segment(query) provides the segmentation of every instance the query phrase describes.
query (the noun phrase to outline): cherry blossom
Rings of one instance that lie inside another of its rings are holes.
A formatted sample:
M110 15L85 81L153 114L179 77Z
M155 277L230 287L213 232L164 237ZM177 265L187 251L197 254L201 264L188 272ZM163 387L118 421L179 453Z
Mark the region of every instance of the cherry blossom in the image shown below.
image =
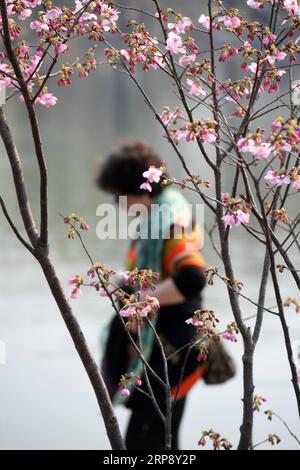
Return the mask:
M209 438L212 442L214 451L215 450L219 450L222 448L225 450L229 450L233 447L232 445L227 438L223 437L218 433L217 433L211 429L208 431L203 431L201 437L198 442L199 447L200 446L205 446L206 444L206 438Z
M160 169L153 166L150 166L148 170L144 172L143 173L143 177L148 179L149 183L159 183L162 172Z
M254 0L247 0L247 5L252 8L255 9L263 8L263 4L261 2Z
M39 97L35 101L43 105L47 108L53 106L57 103L57 98L51 93L47 93L49 92L39 95Z
M82 293L81 288L81 286L84 282L83 278L79 275L76 275L75 277L69 280L69 285L73 286L70 293L70 298L73 299L79 299Z
M130 392L128 388L124 387L122 387L121 390L121 395L126 397L130 396Z
M283 0L283 5L290 14L296 16L300 17L300 6L297 0Z
M195 142L198 140L204 143L211 143L215 142L217 138L217 134L215 130L216 122L211 120L205 120L201 121L195 121L191 123L188 123L181 127L177 133L177 139L179 140L183 139L187 142Z
M256 142L254 139L250 138L241 138L237 143L238 147L241 152L246 153L248 152L258 159L267 158L270 154L272 150L272 146L271 143L267 142Z
M45 22L39 21L35 20L37 21L32 21L30 24L30 28L37 31L37 32L41 32L45 31L47 32L49 31L49 27Z
M232 333L226 332L222 334L222 338L223 338L232 342L237 342L237 335L234 333Z
M162 121L165 126L169 126L171 123L175 124L178 118L179 119L183 119L184 117L183 113L182 112L178 107L173 110L175 111L171 111L169 107L164 105L163 112L160 117Z
M225 224L231 227L234 226L238 226L242 223L247 224L249 223L250 214L240 210L237 210L236 213L232 214L229 213L222 217L223 221L224 219Z
M55 53L56 55L60 55L64 53L68 50L68 46L66 44L60 43L55 46Z
M189 92L191 95L198 96L203 95L201 96L206 96L206 92L200 83L198 83L190 79L187 79L187 84L189 87Z
M248 224L250 220L250 214L251 204L247 203L242 199L237 199L232 197L228 194L222 194L222 200L225 206L226 210L226 214L221 218L228 227L238 226L241 224Z
M210 30L210 19L209 17L204 15L205 14L201 14L198 20L198 21L206 30Z
M277 221L280 221L287 225L289 225L291 222L289 218L285 208L280 208L282 209L277 209L272 211L272 218Z
M185 67L189 65L196 60L196 56L195 54L191 54L189 55L182 55L179 59L179 61L178 61L181 66Z
M284 169L277 172L272 170L268 170L265 176L264 175L264 179L268 181L272 184L276 186L280 186L284 184L289 184L290 182L290 177L286 175L285 169Z
M143 177L147 179L147 181L141 184L140 188L150 192L152 192L151 182L152 183L159 183L162 174L162 170L161 168L157 168L153 166L150 166L148 170L144 172L143 173Z
M193 24L190 18L186 17L182 17L178 22L174 23L168 23L168 28L176 33L181 34L183 34L193 29Z
M181 53L185 53L186 51L185 47L183 47L183 42L181 37L177 34L172 31L168 33L168 37L166 43L166 48L170 53L175 54Z
M61 16L62 12L63 11L59 8L54 8L52 9L47 11L47 12L44 17L44 20L47 22L55 20Z
M190 324L199 328L201 328L203 325L203 321L200 320L200 319L193 317L190 318L185 321L185 323Z
M135 315L136 313L136 309L132 306L128 306L130 307L122 308L120 312L121 316L126 317L130 317Z
M241 24L241 22L239 18L235 16L231 17L232 16L222 16L224 17L220 17L218 21L223 23L226 28L238 28Z

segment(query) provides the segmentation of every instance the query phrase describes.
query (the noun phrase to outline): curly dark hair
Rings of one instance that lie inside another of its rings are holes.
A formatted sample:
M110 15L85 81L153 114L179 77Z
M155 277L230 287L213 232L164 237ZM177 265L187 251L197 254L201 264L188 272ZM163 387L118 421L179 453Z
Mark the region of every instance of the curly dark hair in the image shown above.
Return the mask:
M126 139L113 148L109 155L106 158L104 162L101 162L96 181L99 188L109 192L115 192L121 195L139 195L148 192L139 187L146 179L141 175L151 166L160 167L161 161L159 157L151 147L140 141L133 139ZM160 183L152 183L152 188L151 197L154 197L162 191L162 187Z

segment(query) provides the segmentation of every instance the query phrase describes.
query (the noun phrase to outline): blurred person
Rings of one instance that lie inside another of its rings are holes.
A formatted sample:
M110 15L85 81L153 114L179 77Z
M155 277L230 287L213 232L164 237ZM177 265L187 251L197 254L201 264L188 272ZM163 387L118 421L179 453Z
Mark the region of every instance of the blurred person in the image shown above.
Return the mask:
M164 239L162 231L167 227L160 227L159 239L151 238L132 240L126 261L126 270L131 271L136 267L140 269L151 269L161 275L155 290L143 292L143 300L147 294L158 299L160 307L156 315L155 326L167 356L173 353L189 343L195 336L196 328L185 321L193 316L195 310L201 309L202 301L201 294L206 282L204 271L205 265L201 249L201 236L199 228L192 221L189 233L183 232L181 237L174 236L179 225L186 225L186 217L181 217L189 205L179 188L158 183L151 184L152 192L140 188L145 181L143 173L151 167L160 168L161 161L152 148L142 142L134 140L128 140L115 147L100 167L97 181L99 188L112 194L117 200L119 196L127 196L127 211L134 204L142 204L147 208L149 218L152 204L182 207L183 211L172 220L171 216L165 223L169 224L169 236ZM102 363L103 373L113 404L123 404L132 411L127 430L125 440L127 449L163 449L165 444L165 433L164 426L151 400L135 387L128 398L120 394L119 382L122 374L132 371L132 361L139 361L142 381L141 389L148 393L147 386L144 379L141 361L133 351L119 316L115 314L109 326ZM193 348L186 362L183 376L181 376L187 349L180 351L168 360L168 370L174 407L172 421L172 450L178 449L178 433L186 402L187 395L193 385L205 374L206 363L197 361L198 349ZM143 347L148 349L147 358L152 369L164 380L164 368L160 349L154 338ZM165 392L162 386L148 373L150 383L160 409L165 413Z

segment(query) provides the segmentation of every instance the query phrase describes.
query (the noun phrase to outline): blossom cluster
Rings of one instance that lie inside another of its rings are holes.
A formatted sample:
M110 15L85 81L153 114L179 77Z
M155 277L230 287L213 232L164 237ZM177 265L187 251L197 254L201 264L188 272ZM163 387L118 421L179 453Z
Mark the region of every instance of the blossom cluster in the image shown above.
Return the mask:
M17 60L21 72L27 83L27 88L32 100L35 104L39 103L47 107L54 106L57 102L57 98L49 92L46 83L50 75L47 71L47 66L43 72L44 65L50 57L52 62L48 67L50 71L58 62L59 57L65 55L69 50L69 41L77 37L87 36L90 41L104 41L104 34L117 32L116 24L120 12L103 0L98 0L91 2L87 0L75 0L72 6L56 5L52 1L44 2L40 0L8 0L7 5L8 25L10 38L13 42L13 52ZM82 78L87 77L90 72L96 68L96 61L93 56L93 48L89 48L83 59L76 59L73 64L62 64L53 76L59 76L58 85L65 86L70 84L74 69L78 69L78 76ZM19 90L19 84L15 69L5 51L0 53L0 89L13 88ZM36 38L28 43L27 38L29 31L36 34ZM3 21L1 17L0 30L2 34ZM24 101L22 94L20 99Z
M212 442L214 451L215 450L220 450L222 447L224 450L228 450L232 449L232 445L227 438L223 437L218 433L211 429L207 431L203 431L198 443L199 446L205 446L207 442L207 437Z
M200 362L206 361L208 357L209 353L209 348L214 346L218 342L220 341L220 336L216 330L216 326L219 321L219 319L215 316L214 311L207 309L202 309L194 312L194 315L190 318L186 320L186 323L196 327L198 335L200 336L201 340L198 346L198 351L197 360Z
M253 410L259 412L263 403L264 403L268 400L267 399L263 397L258 395L254 395L253 400Z
M146 190L150 192L152 192L152 188L151 184L155 183L159 183L162 175L165 169L163 163L160 168L157 168L153 166L150 166L148 170L144 171L142 175L146 180L146 182L142 183L139 188Z
M300 313L300 301L297 300L297 299L290 297L288 297L284 303L285 308L286 307L290 307L292 304L295 308L295 312L297 313Z
M222 338L232 342L237 342L238 337L237 336L239 332L239 331L235 322L232 323L227 325L226 330L221 334Z
M250 219L251 204L245 201L241 198L235 198L226 193L222 195L222 202L226 210L226 214L222 218L226 226L232 227L233 226L237 226L241 224L248 224Z
M121 376L121 378L119 384L121 391L120 390L121 395L127 397L130 395L130 391L128 387L134 384L135 386L139 387L142 385L142 381L140 377L132 372Z
M69 238L75 239L74 238L76 234L77 227L79 224L79 228L84 231L88 231L89 229L89 225L85 222L83 218L79 216L74 213L73 213L68 216L64 217L64 223L69 225L68 235L68 239Z

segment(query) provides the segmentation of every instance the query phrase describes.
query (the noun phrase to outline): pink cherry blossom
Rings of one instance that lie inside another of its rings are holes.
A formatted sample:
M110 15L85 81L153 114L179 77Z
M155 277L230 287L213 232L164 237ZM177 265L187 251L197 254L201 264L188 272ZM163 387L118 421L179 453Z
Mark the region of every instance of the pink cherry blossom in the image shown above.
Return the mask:
M8 73L9 73L9 66L6 64L0 63L0 90L2 90L9 86L11 84L11 80L10 78L6 76L1 74L1 71Z
M73 285L77 284L76 285L84 283L83 282L83 278L79 275L77 275L73 278L72 278L68 281L69 285Z
M232 342L236 342L238 338L237 339L237 335L233 332L231 333L227 331L222 334L222 338L223 338Z
M271 128L273 133L274 132L275 132L282 128L283 124L280 120L275 120L272 124Z
M3 90L8 87L11 83L11 79L9 77L1 76L0 74L0 90Z
M31 78L29 77L34 78L39 70L41 66L41 58L37 54L31 59L31 63L27 65L26 69L24 71L24 75L26 79Z
M227 339L229 341L231 341L235 343L237 340L237 335L234 333L229 333L229 331L224 331L226 332L222 333L222 338Z
M237 143L240 150L240 151L244 153L249 152L258 159L267 158L270 154L272 150L272 147L270 143L257 143L252 139L241 138Z
M88 231L89 229L89 225L85 222L84 221L81 217L79 220L80 224L80 229L84 231Z
M44 17L46 22L52 21L55 20L61 16L62 12L63 11L59 8L54 8L52 9L47 11L47 12Z
M55 46L55 53L56 55L60 55L64 53L68 50L68 46L66 44L60 43Z
M198 96L203 95L201 96L206 96L206 93L204 89L201 84L194 81L190 79L187 79L186 81L189 87L189 92L191 95Z
M291 15L300 16L300 6L297 0L283 0L283 5L286 9Z
M198 21L205 29L210 30L210 19L209 17L204 15L205 14L201 14L201 15L198 20Z
M178 61L181 66L186 67L188 65L189 65L196 60L196 55L194 54L190 54L192 55L182 55L179 59L179 61Z
M269 143L261 143L256 146L252 153L257 159L260 159L267 158L270 154L272 150L271 144Z
M268 34L268 35L264 37L262 43L265 45L269 45L275 42L277 36L275 34L271 33Z
M152 188L150 183L159 183L162 173L161 169L150 166L148 170L144 172L143 173L143 178L147 178L147 182L142 183L139 188L146 190L150 192L152 192Z
M182 38L177 34L172 31L168 33L168 37L166 43L166 48L169 52L174 54L181 53L185 53L186 51L185 47L183 47L183 45Z
M159 183L162 172L160 169L153 166L150 166L148 170L144 172L143 173L143 177L148 179L148 182L151 183Z
M72 290L70 294L70 298L75 300L79 299L80 295L81 297L82 292L80 288L81 287L76 287L73 289Z
M130 51L131 50L122 49L121 48L120 53L129 63L131 58Z
M168 23L168 28L176 33L181 34L183 34L192 29L192 26L193 24L190 18L186 17L184 17L176 23Z
M232 227L232 226L236 225L236 219L234 215L232 214L227 214L223 216L222 219L224 221L225 225Z
M173 121L177 119L183 119L183 113L177 108L176 107L174 111L171 111L169 107L164 105L163 112L160 117L164 125L167 126Z
M121 392L120 392L122 396L126 397L130 396L130 392L128 388L124 387L122 387Z
M249 222L250 216L249 212L245 212L239 209L238 208L236 215L237 221L236 225L240 225L238 224L241 223L248 224Z
M57 98L51 93L43 93L45 94L41 94L37 99L36 102L38 102L43 105L47 107L47 108L55 105L57 101Z
M143 317L147 317L149 312L151 311L151 306L149 305L147 305L139 311L139 314Z
M167 65L163 56L160 52L156 52L153 56L153 59L150 61L149 66L151 69L155 70L159 68L163 68Z
M293 187L299 191L300 191L300 175L298 175L298 178L294 180L293 179L292 185Z
M228 47L226 47L223 49L219 59L220 62L226 62L229 58L234 56L238 54L239 53L239 49L237 48L233 48L230 46Z
M255 74L257 70L257 64L256 62L252 62L252 63L248 65L248 70L249 70L253 73Z
M140 185L140 189L146 190L147 191L152 192L152 187L150 183L146 182L145 182Z
M84 281L83 279L80 275L76 275L74 278L70 279L68 283L73 286L70 293L70 298L73 299L78 299L81 295L82 293L81 288L80 288Z
M120 311L120 315L123 317L130 317L136 314L136 311L135 307L131 306L127 307L123 307Z
M197 356L197 361L199 362L203 362L207 360L208 356L208 351L204 351L200 352Z
M109 297L109 295L107 291L103 289L102 288L99 292L100 297Z
M261 2L254 0L247 0L247 5L252 8L255 9L263 8L263 4Z
M216 141L217 137L217 135L214 130L215 129L205 128L204 129L200 131L200 139L204 142L208 143L212 143Z
M41 32L45 31L48 32L49 30L49 28L47 24L43 22L39 21L34 21L30 23L30 28L37 31L37 32Z
M101 15L107 17L109 22L115 22L118 20L120 12L115 9L111 6L106 5L108 4L103 3L101 6Z
M153 309L158 309L160 308L160 304L158 299L155 297L151 296L147 296L147 300L150 304Z
M202 328L204 324L203 321L202 321L195 317L192 317L188 319L185 322L185 323L190 324L197 327L198 328Z
M32 11L33 10L29 9L26 8L22 10L19 16L20 19L23 20L24 20L31 16Z
M270 63L268 64L274 65L276 61L281 61L285 60L285 59L287 55L285 52L281 51L277 51L271 55L267 55L266 58L266 60Z
M224 220L225 225L231 227L235 226L239 226L241 223L245 224L249 224L250 216L249 212L246 212L240 209L239 209L234 213L228 213L222 217L223 222Z
M269 170L264 177L264 179L268 181L272 184L278 186L280 186L284 184L289 184L290 182L290 177L285 174L286 173L280 174L279 175L276 171L270 170Z
M142 381L140 377L137 376L135 379L135 385L139 387L142 385Z
M252 152L255 148L255 141L252 139L240 138L237 143L239 150L243 152L244 153L248 152Z
M219 21L224 23L224 26L227 28L237 28L240 26L241 22L239 18L235 16L232 17L228 16L224 16L219 18Z

